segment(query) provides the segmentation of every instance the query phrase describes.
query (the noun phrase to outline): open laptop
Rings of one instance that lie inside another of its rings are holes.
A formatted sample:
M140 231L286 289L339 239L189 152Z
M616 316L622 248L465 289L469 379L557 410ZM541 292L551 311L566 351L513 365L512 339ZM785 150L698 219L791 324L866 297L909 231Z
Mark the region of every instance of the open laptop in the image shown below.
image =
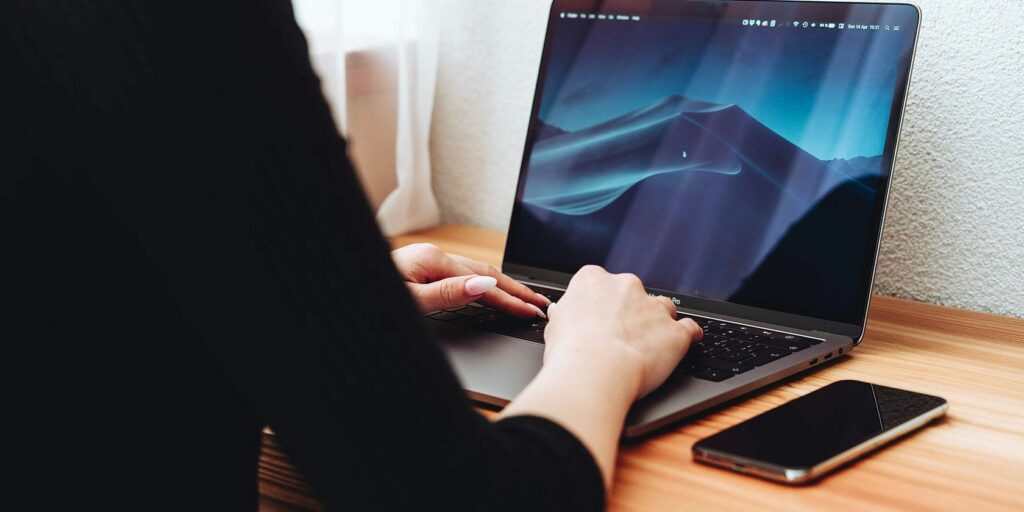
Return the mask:
M694 317L706 333L660 390L632 406L624 435L638 436L851 351L862 341L876 259L919 24L919 11L910 5L757 1L555 0L552 7L502 271L556 300L574 273L587 263L640 276L651 293L673 298L681 314ZM487 308L474 305L429 316L465 389L479 402L504 406L533 379L542 365L544 321L517 321Z

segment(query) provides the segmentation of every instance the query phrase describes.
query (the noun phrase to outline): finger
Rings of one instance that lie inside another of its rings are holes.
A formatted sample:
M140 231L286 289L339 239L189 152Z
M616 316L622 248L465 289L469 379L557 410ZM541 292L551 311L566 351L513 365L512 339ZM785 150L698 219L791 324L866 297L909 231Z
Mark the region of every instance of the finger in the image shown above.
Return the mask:
M704 334L702 328L691 318L687 317L680 320L679 319L679 323L685 326L689 330L691 334L691 338L693 342L697 342L703 339Z
M445 304L432 310L456 307L477 301L514 316L524 318L546 317L544 313L538 306L511 295L497 287L499 277L488 275L479 275L472 269L461 264L460 260L469 261L482 270L488 271L506 279L511 282L518 284L513 280L482 263L459 256L455 256L445 253L442 257L434 259L430 273L430 278L434 283L421 285L422 294L416 297L421 304ZM468 300L438 298L437 293L454 294L455 290L446 288L432 289L430 284L436 284L452 279L464 278L468 279L474 277L486 277L496 283L485 295L474 297Z
M672 300L664 296L660 296L655 299L669 311L671 318L675 319L677 314L676 306Z
M399 272L407 282L426 283L448 277L453 277L458 274L451 273L444 267L450 267L453 263L447 260L449 255L433 244L419 243L405 246L392 251L392 258Z
M463 276L486 275L475 272L457 261L449 254L442 251L439 255L433 255L428 264L429 268L425 269L426 282L438 281L447 278Z
M427 284L408 283L409 288L423 310L427 312L460 307L481 299L495 288L497 280L492 277L486 276L466 275L445 279Z
M537 305L526 302L519 298L513 296L498 288L494 288L478 301L510 315L526 319L539 317L543 318L547 318L546 314Z
M479 302L504 312L510 315L526 319L539 317L546 318L545 314L539 306L525 301L508 293L500 288L500 279L494 276L486 276L495 280L499 285L480 298ZM473 270L458 262L455 257L451 257L452 263L458 267L454 271L464 274L474 274ZM489 271L505 278L514 283L514 281L484 264L476 261L478 268L482 266L482 271Z
M492 266L482 262L456 254L451 254L450 257L457 263L469 269L476 274L490 276L497 279L499 288L507 293L524 301L540 307L545 307L550 304L550 300L540 294L535 292L525 285L502 273Z

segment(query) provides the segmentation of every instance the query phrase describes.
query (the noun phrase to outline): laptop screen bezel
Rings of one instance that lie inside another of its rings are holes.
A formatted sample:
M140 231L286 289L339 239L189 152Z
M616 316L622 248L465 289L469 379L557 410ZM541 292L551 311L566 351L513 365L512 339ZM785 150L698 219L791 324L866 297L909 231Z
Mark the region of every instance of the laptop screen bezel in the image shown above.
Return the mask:
M920 30L920 9L907 3L801 2L773 0L750 1L591 0L555 0L551 6L544 44L510 224L514 226L522 213L521 206L547 73L550 46L558 12L579 12L649 16L662 15L723 18L727 9L729 17L764 16L766 6L779 10L778 17L796 19L844 19L854 7L875 8L881 14L889 7L909 7L914 10L913 41L909 58L902 66L896 86L882 160L882 177L873 211L872 228L865 243L866 249L874 248L872 255L862 269L860 295L864 296L858 322L846 322L697 297L672 291L647 288L650 292L673 298L680 308L807 330L848 336L858 343L863 339L878 254L907 96ZM548 269L515 260L510 248L512 241L510 234L506 240L502 270L515 278L565 287L573 274Z

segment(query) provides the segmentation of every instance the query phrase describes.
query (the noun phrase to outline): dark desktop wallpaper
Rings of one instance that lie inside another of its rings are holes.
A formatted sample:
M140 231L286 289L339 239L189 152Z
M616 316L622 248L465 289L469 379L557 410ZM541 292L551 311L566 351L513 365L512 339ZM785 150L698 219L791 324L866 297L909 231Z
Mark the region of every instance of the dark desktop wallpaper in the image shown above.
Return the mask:
M510 235L508 255L515 262L572 273L584 264L599 264L614 272L636 272L650 288L849 322L865 298L859 295L864 265L875 249L869 241L882 174L883 155L896 88L912 47L913 31L836 30L795 27L748 27L736 19L659 18L636 21L557 19L548 39L547 66L526 174Z

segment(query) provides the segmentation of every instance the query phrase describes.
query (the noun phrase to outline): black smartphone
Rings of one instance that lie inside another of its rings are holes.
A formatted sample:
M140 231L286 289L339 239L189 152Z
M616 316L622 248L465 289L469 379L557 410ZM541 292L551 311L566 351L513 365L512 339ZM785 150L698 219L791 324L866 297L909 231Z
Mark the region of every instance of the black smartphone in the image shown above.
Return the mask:
M916 429L945 414L949 406L944 398L851 380L845 380L831 384L700 441L693 446L695 460L740 472L786 483L807 483L851 460Z

